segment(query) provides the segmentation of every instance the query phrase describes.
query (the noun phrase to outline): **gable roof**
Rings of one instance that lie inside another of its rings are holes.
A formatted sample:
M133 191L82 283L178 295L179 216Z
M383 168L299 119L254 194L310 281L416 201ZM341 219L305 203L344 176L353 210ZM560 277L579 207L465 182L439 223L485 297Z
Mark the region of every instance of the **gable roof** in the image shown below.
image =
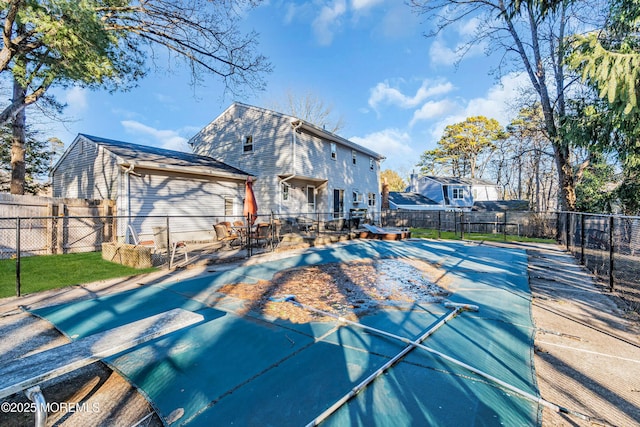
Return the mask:
M438 182L444 185L466 185L473 186L471 185L488 186L496 186L498 185L489 181L475 178L450 177L430 176L424 176L424 178L430 179L434 181Z
M334 133L328 131L302 119L286 114L264 108L238 102L235 102L230 106L214 120L214 122L224 115L227 112L235 108L240 107L256 110L262 113L277 116L289 120L292 125L300 125L301 128L322 138L343 145L347 147L366 154L378 160L384 160L384 156L359 144L353 142Z
M411 192L389 192L389 202L395 204L396 206L403 205L418 206L439 205L438 203L427 197L419 193Z
M148 169L172 171L185 173L211 175L245 179L250 174L213 158L205 156L148 146L83 134L78 134L75 143L81 138L92 142L103 147L121 160L121 165L138 167Z

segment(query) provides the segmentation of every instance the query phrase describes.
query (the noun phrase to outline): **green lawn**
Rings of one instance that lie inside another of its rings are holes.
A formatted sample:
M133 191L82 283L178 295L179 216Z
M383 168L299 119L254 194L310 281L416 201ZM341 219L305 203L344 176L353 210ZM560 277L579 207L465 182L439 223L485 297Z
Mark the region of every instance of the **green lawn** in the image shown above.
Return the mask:
M456 233L448 231L442 231L439 238L438 231L434 229L418 228L411 228L412 237L451 240L461 240L460 233ZM464 240L474 240L487 241L504 242L505 240L503 234L484 233L464 233ZM506 241L511 242L524 242L547 243L556 243L555 239L534 238L512 235L507 235Z
M130 276L155 271L155 268L147 269L136 269L103 260L100 252L41 256L21 257L21 294L26 294L78 284L113 278ZM16 296L16 262L14 258L9 260L0 260L0 297Z

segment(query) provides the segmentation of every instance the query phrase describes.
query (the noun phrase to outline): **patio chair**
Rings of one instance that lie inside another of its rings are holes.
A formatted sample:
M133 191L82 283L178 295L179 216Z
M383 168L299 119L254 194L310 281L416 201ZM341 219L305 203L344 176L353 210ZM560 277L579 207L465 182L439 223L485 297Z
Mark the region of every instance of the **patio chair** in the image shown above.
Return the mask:
M298 216L296 219L297 224L300 231L309 232L314 230L315 225L313 220L309 218L302 216Z
M149 240L141 241L137 233L131 224L128 224L127 227L129 231L129 242L134 245L147 246L154 246L155 244L153 240Z
M224 244L224 249L232 249L232 243L235 241L240 239L239 235L231 232L231 230L227 227L225 223L219 223L214 225L214 229L216 234L216 239Z
M256 225L256 230L250 234L251 238L256 240L257 246L262 242L264 248L268 244L273 244L271 230L271 225L267 223L260 223Z
M166 253L169 258L169 268L172 268L175 255L178 250L182 251L185 257L185 262L188 262L188 250L185 242L179 241L173 241L167 233L167 227L152 227L154 240L155 250L160 253Z

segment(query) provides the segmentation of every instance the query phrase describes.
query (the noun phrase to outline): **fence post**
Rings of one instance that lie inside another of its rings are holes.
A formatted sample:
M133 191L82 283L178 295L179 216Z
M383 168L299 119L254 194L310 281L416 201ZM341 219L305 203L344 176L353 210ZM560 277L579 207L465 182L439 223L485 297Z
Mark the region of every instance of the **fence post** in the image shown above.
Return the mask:
M169 222L170 222L169 216L167 214L166 221L166 231L167 235L166 239L167 255L167 261L168 267L170 270L172 266L171 263L171 250Z
M504 241L507 241L507 212L505 209L504 213L503 226L503 237Z
M438 239L441 239L441 212L443 211L438 210Z
M464 212L461 212L460 214L460 218L461 236L461 240L464 240Z
M247 258L251 258L252 254L251 227L252 227L251 220L252 217L251 213L247 213L246 219L247 229Z
M565 230L566 250L570 252L570 243L569 239L570 229L570 216L568 211L567 210L566 215Z
M611 292L614 290L614 231L613 233L614 227L614 218L612 214L609 218L609 288Z
M21 297L21 255L20 240L20 236L21 222L20 217L17 217L16 222L16 296Z
M585 218L585 214L580 214L581 222L580 236L581 242L581 255L580 260L581 264L585 265L585 226L584 222Z

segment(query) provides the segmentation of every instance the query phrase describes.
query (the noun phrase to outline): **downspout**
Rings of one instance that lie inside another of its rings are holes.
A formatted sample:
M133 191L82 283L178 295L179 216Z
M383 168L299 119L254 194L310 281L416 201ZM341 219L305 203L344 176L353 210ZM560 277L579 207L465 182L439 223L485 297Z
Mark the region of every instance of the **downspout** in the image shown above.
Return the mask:
M130 243L129 229L132 227L131 218L131 206L130 183L130 174L134 173L135 163L131 162L128 168L124 172L126 181L125 183L127 194L126 203L127 227L125 233L125 242Z
M293 131L292 136L292 174L285 178L280 181L281 184L291 179L296 177L296 151L297 139L296 135L297 131L303 124L302 120L299 120L297 124L292 122L292 127ZM282 193L279 188L280 200L280 210L282 213L283 208L282 203Z

